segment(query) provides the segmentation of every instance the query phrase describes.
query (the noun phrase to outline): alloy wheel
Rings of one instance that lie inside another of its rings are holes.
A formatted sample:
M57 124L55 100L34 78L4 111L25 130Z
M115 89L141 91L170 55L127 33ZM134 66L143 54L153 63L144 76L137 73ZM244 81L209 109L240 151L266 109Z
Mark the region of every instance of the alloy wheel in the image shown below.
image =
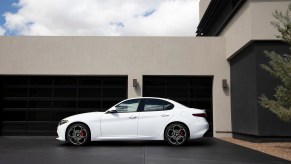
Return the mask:
M184 125L177 123L171 125L166 129L165 136L166 141L172 145L176 145L176 146L184 144L187 141L188 137L188 136L186 128Z
M87 127L81 124L75 124L70 126L67 132L67 138L70 143L74 145L81 145L85 144L88 140L89 136L89 131Z

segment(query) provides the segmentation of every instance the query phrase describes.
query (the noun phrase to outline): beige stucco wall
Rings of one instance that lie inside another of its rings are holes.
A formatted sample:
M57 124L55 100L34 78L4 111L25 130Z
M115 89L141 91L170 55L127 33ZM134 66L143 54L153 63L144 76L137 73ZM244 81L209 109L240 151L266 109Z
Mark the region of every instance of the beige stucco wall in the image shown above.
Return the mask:
M270 39L276 39L275 35L277 34L276 29L269 22L274 20L272 13L277 9L282 11L286 11L287 7L291 0L248 0L241 8L232 19L224 29L220 35L226 38L226 58L229 58L231 56L242 47L251 40Z
M226 58L227 58L248 42L251 38L251 18L252 16L250 7L251 5L249 1L247 1L236 14L224 29L221 33L220 36L221 36L225 37L226 41Z
M200 0L199 5L199 20L201 20L209 4L211 0Z
M278 39L274 36L279 34L275 28L270 24L271 21L275 21L275 19L272 15L272 13L276 10L285 12L288 8L288 6L291 2L290 0L251 0L252 4L251 8L252 14L252 38L257 39Z
M128 75L128 96L131 97L141 96L142 80L142 75L214 75L213 92L214 132L231 132L231 127L230 100L229 90L223 90L221 82L223 78L229 80L230 73L228 63L225 59L225 42L224 38L205 38L183 37L0 37L0 74L19 74L48 75ZM132 88L132 79L137 77L139 85L138 89ZM225 133L215 133L215 136L223 134Z

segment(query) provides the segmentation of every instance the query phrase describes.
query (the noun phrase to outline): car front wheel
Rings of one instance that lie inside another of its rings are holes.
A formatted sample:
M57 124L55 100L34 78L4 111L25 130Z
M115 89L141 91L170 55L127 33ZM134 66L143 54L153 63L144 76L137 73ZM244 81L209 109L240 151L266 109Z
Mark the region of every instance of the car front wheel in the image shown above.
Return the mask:
M73 145L79 145L77 146L84 145L90 141L90 132L88 128L88 127L83 124L77 123L78 124L73 124L69 126L67 132L66 131L66 136L67 142L68 142Z
M180 123L174 123L172 124L171 124L166 128L164 136L165 140L171 145L177 146L182 145L187 141L189 135L187 130L186 126Z

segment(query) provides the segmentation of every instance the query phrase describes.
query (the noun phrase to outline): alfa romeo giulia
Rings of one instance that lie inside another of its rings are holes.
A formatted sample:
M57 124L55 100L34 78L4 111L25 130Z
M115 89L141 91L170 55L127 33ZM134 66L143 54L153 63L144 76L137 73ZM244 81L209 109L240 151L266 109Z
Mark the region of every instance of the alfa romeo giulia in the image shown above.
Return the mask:
M57 130L58 136L58 140L64 141L74 145L83 145L91 141L120 140L166 140L169 144L178 146L184 144L189 139L193 139L203 137L204 133L208 130L209 126L206 120L206 114L205 110L190 108L172 100L161 98L143 97L141 98L133 98L122 101L104 112L93 112L74 115L63 119L59 123Z

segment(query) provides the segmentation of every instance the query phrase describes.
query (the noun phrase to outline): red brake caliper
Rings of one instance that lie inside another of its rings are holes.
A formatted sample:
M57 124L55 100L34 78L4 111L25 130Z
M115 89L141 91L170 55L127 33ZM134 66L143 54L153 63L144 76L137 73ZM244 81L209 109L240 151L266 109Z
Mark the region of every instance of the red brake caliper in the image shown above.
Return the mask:
M184 136L184 131L180 131L179 135L180 134L182 136Z
M80 136L84 136L84 135L83 131L80 131Z

